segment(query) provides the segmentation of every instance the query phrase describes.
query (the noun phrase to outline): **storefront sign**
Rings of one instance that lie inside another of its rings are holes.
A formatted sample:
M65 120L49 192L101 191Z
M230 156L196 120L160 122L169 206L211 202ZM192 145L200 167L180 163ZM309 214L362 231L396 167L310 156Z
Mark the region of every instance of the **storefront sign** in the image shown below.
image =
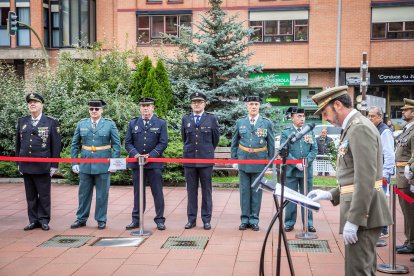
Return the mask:
M321 91L320 89L302 89L300 99L301 99L300 104L301 102L300 106L305 108L309 107L316 108L317 106L312 99L312 96Z
M371 85L414 85L414 70L401 70L399 71L389 71L375 72L371 72Z
M250 77L253 78L262 77L267 77L266 84L271 84L279 86L308 86L308 73L262 73L260 74L251 74Z

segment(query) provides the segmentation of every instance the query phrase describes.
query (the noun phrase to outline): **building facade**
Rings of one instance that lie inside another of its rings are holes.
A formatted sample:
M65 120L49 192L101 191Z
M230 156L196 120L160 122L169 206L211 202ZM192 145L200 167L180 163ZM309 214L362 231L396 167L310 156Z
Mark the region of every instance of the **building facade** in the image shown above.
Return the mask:
M159 50L171 55L177 48L162 40L160 33L179 34L179 25L190 26L200 20L203 13L209 8L207 0L0 0L1 17L0 34L0 59L15 65L19 72L26 74L25 69L31 61L42 58L41 45L29 29L21 27L15 37L8 37L6 27L7 12L11 10L16 12L20 20L32 26L43 40L53 65L58 51L70 51L77 46L88 46L99 40L107 50L115 45L121 48L139 49L142 53L153 57ZM304 108L310 120L321 120L312 115L315 107L310 98L314 94L335 84L335 77L338 19L338 1L328 0L224 0L222 7L229 15L238 14L240 22L255 29L253 45L248 49L255 53L251 59L251 64L264 64L264 73L279 85L279 89L272 92L266 100L282 112L289 106L297 105ZM363 51L368 53L370 83L367 94L385 99L384 108L390 118L401 118L400 109L403 97L414 98L414 1L380 0L349 0L342 1L340 17L339 85L347 84L351 87L350 94L354 99L360 92L360 68Z

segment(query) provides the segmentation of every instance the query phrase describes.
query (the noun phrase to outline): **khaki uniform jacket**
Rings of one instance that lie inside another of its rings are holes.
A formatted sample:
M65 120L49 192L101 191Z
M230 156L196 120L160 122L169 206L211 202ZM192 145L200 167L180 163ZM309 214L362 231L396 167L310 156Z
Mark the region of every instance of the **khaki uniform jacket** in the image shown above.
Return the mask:
M332 196L332 203L336 205L340 204L340 232L341 234L345 223L347 221L360 226L359 230L374 228L392 224L392 218L388 208L385 195L382 189L374 189L375 182L382 179L382 162L381 139L378 131L372 123L358 112L351 117L341 136L340 145L338 149L337 166L337 181L339 185L337 188L331 190ZM354 185L354 192L340 195L340 187Z
M412 171L414 171L414 159L413 155L414 149L414 124L403 133L402 133L397 137L396 141L397 147L396 145L395 162L407 162L410 166ZM397 188L408 188L410 184L414 184L414 180L409 181L405 178L404 173L404 166L398 166L398 163L396 167L397 177Z

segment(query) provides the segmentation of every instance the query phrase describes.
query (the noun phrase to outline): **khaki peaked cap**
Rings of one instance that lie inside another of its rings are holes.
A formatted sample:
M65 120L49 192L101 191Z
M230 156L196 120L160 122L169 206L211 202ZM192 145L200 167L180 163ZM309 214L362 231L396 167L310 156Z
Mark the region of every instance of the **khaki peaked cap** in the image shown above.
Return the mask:
M320 114L325 106L332 100L340 96L348 93L347 88L348 90L348 86L338 86L340 87L335 87L329 88L323 91L312 96L312 100L318 105L318 110L313 114L317 115Z
M414 100L410 99L404 98L404 103L405 105L401 108L402 110L409 109L414 109Z

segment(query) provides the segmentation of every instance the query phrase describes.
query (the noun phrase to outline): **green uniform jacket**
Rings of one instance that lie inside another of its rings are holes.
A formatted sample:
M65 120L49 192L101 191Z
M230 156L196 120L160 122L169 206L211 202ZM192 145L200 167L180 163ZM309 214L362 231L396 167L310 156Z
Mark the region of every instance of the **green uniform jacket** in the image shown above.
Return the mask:
M396 141L397 147L396 145L395 160L397 162L406 162L410 165L411 171L414 171L414 155L413 157L414 149L414 123L412 126L402 133L397 137ZM408 188L410 184L414 184L414 179L410 180L407 180L404 175L404 166L397 166L396 169L397 175L401 177L397 177L397 188Z
M121 145L118 130L115 124L112 120L102 117L94 130L92 127L90 118L85 118L78 122L72 141L71 150L71 158L78 158L79 154L81 158L120 158ZM80 163L80 172L87 174L99 174L108 173L109 163ZM93 146L97 147L111 145L111 148L102 150L95 151L95 152L88 150L82 148L82 145L87 146Z
M243 160L247 159L251 160L270 159L272 158L275 152L275 146L273 130L273 125L269 119L259 116L253 129L250 123L248 116L246 116L237 120L234 132L233 133L231 145L231 158ZM253 173L260 172L264 169L265 165L259 165L239 164L239 170L242 170L248 173ZM249 148L258 148L267 147L267 150L259 152L247 152L239 148L239 145Z
M341 234L346 221L359 225L361 230L374 228L392 224L393 222L387 203L385 195L382 189L374 189L375 182L382 179L382 160L381 139L378 131L372 123L358 112L351 117L341 136L340 145L338 149L337 168L336 176L339 187L331 190L332 196L332 203L337 206L340 202L340 232ZM340 195L340 187L354 184L354 192Z
M317 154L318 148L316 140L313 132L311 131L302 137L301 139L290 145L289 154L287 159L294 160L307 158L308 162L308 178L313 178L313 161ZM286 176L289 177L296 177L303 178L304 172L297 169L295 165L287 165ZM296 129L293 125L286 128L282 131L280 144L283 144L292 132L297 133Z

